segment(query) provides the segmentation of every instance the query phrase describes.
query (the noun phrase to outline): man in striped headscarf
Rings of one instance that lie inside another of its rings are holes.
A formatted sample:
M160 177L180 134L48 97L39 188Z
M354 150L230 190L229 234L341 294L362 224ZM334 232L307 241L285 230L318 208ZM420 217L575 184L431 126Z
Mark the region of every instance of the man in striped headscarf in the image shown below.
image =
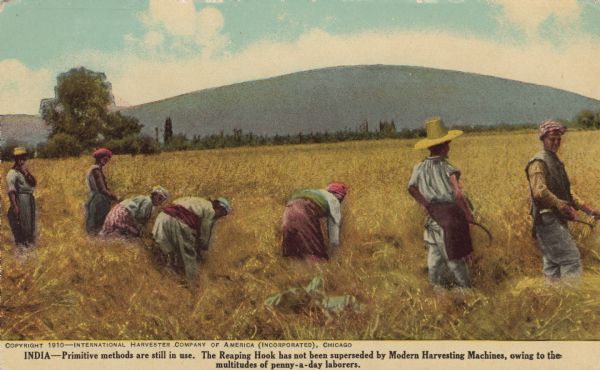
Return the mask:
M543 254L543 272L547 279L551 281L566 277L580 275L582 270L579 250L575 241L568 230L567 221L572 220L578 220L577 210L582 211L596 219L600 218L600 212L586 204L573 193L564 165L557 155L566 127L554 120L548 120L541 123L539 127L539 138L543 144L543 150L536 154L528 163L525 170L529 182L531 197L531 214L533 218L533 234Z
M341 221L341 204L347 193L347 188L345 184L340 182L332 182L324 189L306 189L295 192L286 206L283 216L283 238L282 242L283 256L302 258L307 257L328 259L339 245L339 237ZM320 220L326 216L328 221L328 227L329 246L327 246L322 232Z

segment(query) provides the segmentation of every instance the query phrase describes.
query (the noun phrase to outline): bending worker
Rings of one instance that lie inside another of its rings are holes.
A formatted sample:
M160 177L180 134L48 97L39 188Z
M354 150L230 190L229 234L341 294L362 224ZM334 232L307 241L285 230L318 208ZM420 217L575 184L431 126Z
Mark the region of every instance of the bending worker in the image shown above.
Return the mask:
M227 199L221 197L213 200L197 197L185 197L174 200L171 204L164 206L155 221L152 233L155 241L164 255L174 255L176 259L182 263L187 279L192 282L196 281L198 272L197 261L200 255L200 251L208 250L213 225L219 219L231 213L231 206Z
M341 204L347 193L347 188L345 184L340 182L332 182L324 189L306 189L295 192L286 206L283 216L283 238L282 242L283 256L302 258L307 257L328 259L339 245L339 237L341 221ZM328 228L329 246L326 246L324 237L321 228L320 220L325 217L328 221Z
M141 236L143 228L150 219L152 214L153 208L159 206L168 198L169 194L162 186L155 186L148 197L141 195L126 199L114 206L107 216L100 234L102 236L108 236L112 235L123 236Z

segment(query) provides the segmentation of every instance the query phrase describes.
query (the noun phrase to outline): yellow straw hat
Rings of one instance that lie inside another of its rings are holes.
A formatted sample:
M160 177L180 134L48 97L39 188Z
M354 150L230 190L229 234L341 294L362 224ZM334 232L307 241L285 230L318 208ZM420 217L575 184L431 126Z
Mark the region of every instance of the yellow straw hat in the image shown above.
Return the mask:
M13 151L13 156L22 156L27 154L27 152L26 148L22 147L15 147Z
M463 134L463 130L450 130L448 131L440 117L434 117L429 119L425 122L426 134L426 138L419 141L415 144L415 149L425 149L454 139Z

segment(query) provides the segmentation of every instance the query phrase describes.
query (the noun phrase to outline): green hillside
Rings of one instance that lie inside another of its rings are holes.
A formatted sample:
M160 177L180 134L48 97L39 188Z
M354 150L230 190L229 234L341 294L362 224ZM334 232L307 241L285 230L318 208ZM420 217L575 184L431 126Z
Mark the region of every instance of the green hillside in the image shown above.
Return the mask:
M502 123L528 123L550 118L570 119L582 109L600 109L600 101L557 89L487 76L451 71L416 67L375 65L363 66L336 67L295 73L277 77L204 90L124 109L123 113L137 117L144 124L146 133L153 134L156 126L162 129L166 117L172 117L175 133L184 133L189 136L231 132L235 128L258 134L290 134L354 129L367 119L372 130L382 120L394 120L397 128L416 128L429 116L440 115L451 125L492 125Z

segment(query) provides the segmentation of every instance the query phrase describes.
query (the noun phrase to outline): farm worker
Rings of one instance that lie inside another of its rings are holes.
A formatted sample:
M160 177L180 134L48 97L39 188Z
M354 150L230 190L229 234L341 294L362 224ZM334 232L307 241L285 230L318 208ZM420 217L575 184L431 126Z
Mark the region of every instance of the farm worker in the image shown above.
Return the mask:
M299 258L308 257L326 259L330 258L339 245L339 239L341 220L341 204L347 193L347 186L341 182L332 182L324 189L305 189L293 193L284 211L282 224L283 232L282 246L283 250L283 256L295 257ZM320 219L327 217L329 244L327 247L322 233Z
M195 281L198 273L197 260L201 251L208 249L211 234L214 223L219 219L231 213L231 207L229 201L222 197L213 200L197 197L184 197L175 200L170 204L164 206L155 221L152 233L155 241L164 255L173 255L182 262L186 277L190 281Z
M543 273L550 282L564 277L575 277L581 274L582 269L579 250L567 227L567 220L578 220L577 210L583 211L596 219L600 218L600 212L586 204L573 193L564 165L557 155L566 127L554 120L548 120L541 123L539 127L539 138L542 142L544 148L532 158L528 163L525 170L529 183L531 199L531 213L533 220L533 234L543 254Z
M156 207L163 203L169 196L168 191L160 186L155 186L152 190L149 196L141 195L123 200L112 208L106 218L102 229L100 233L101 236L117 235L124 236L140 236L144 225L149 221L152 214L153 207Z
M17 147L13 149L14 162L14 166L7 172L8 194L10 201L10 206L8 212L8 220L17 246L22 247L31 247L35 241L36 227L36 205L35 198L33 194L37 182L35 178L31 173L26 165L27 155L26 149L22 147Z
M106 217L110 211L112 202L117 202L118 199L108 188L103 170L103 168L110 160L112 156L112 152L106 148L101 148L92 153L96 163L91 166L87 173L86 178L87 185L90 193L87 201L85 205L86 213L86 231L93 235L98 233L102 228Z
M461 172L447 161L451 141L464 133L459 130L447 130L441 118L435 117L427 120L425 124L427 137L416 143L415 149L429 149L430 155L414 167L408 186L408 192L418 203L424 207L428 214L425 226L424 241L428 249L428 272L430 283L437 288L446 286L443 277L447 268L452 274L458 287L467 288L471 286L469 272L466 260L472 251L469 223L473 222L473 216L459 183Z

